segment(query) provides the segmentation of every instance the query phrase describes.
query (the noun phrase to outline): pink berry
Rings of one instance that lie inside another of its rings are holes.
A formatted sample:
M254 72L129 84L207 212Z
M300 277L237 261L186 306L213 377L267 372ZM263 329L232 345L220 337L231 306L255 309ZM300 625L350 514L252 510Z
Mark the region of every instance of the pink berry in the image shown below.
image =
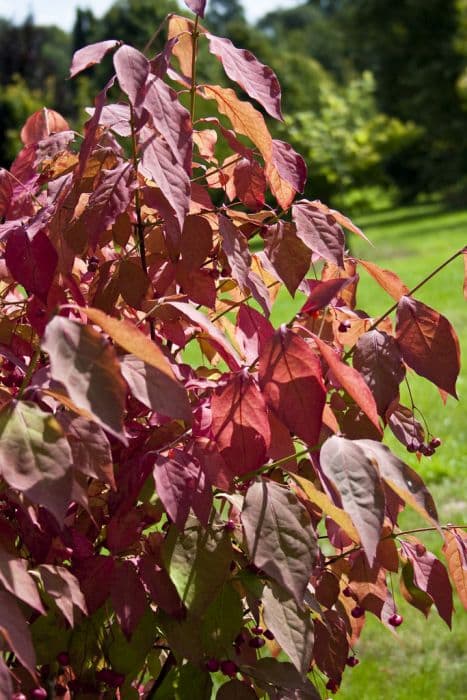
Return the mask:
M264 637L269 640L271 641L275 639L275 637L272 631L268 629L267 628L264 632Z
M46 690L43 688L36 688L31 691L31 696L32 700L46 700L48 695Z
M352 592L349 586L346 586L343 590L342 592L344 596L348 597L352 597Z
M413 441L409 443L406 448L409 453L413 453L417 452L420 448L420 443L416 441Z
M391 626L395 627L399 627L403 622L403 618L400 614L395 613L388 618L388 622Z
M256 626L252 628L251 631L254 635L262 635L264 631L262 627L260 626Z
M230 660L223 660L220 665L220 668L223 674L227 676L231 677L236 675L238 671L238 667L236 663Z
M425 456L432 456L435 452L435 448L430 445L422 445L421 450L422 454Z
M358 665L359 663L359 659L355 656L351 656L347 658L346 664L350 667L354 667Z
M236 525L234 521L230 519L225 523L224 528L226 531L231 532L235 531L236 527Z
M68 652L64 651L62 652L61 652L57 655L57 659L58 663L62 666L66 666L70 665L70 658Z
M338 327L338 331L341 333L346 333L349 329L351 326L351 325L350 321L346 320L341 322Z
M442 442L440 438L436 437L435 437L430 440L430 446L434 449L436 449L441 446Z
M218 660L214 658L211 658L206 661L205 666L208 671L213 673L218 671L220 667L220 664Z
M356 619L360 618L361 617L365 614L365 609L360 606L356 605L351 611L351 615Z
M265 645L265 641L262 637L256 636L258 637L253 637L249 642L249 646L253 648L258 649L264 646Z
M339 685L336 680L330 678L326 685L326 689L330 690L333 694L337 692L339 688Z
M18 693L14 693L11 699L12 700L27 700L26 696L21 692L16 692Z
M247 640L248 642L249 637L247 633L243 631L239 633L235 639L235 644L239 646L243 645Z

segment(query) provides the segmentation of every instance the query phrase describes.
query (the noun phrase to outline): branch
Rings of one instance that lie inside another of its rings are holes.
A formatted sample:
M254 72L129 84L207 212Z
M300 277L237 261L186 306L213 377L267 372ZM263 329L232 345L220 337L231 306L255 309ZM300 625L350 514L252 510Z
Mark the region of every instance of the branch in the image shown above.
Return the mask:
M146 700L153 700L156 696L157 691L161 686L171 669L176 664L176 660L174 655L171 650L166 658L161 670L151 689L146 697Z

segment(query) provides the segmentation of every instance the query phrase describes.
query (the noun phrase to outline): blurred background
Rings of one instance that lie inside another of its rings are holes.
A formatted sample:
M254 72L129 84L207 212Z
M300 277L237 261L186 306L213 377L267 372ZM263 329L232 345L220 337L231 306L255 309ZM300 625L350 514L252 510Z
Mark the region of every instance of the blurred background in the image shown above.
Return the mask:
M352 252L394 270L410 288L467 242L467 0L244 0L209 0L205 25L215 34L230 37L237 46L248 49L277 72L283 89L284 124L268 122L274 136L290 142L305 157L310 171L305 196L318 198L352 216L374 243L374 249L352 239ZM20 148L19 129L30 114L45 105L60 111L78 131L87 117L83 108L91 104L111 68L106 63L72 81L67 80L72 53L86 44L113 37L142 48L167 13L181 11L175 0L94 0L90 6L85 0L0 0L0 166L8 167ZM396 639L374 619L369 619L360 647L363 663L347 672L340 696L344 700L459 700L467 695L467 618L459 603L451 632L434 613L429 623L399 595L396 575L393 584L404 621ZM438 503L441 523L467 523L466 469L467 465L466 374L465 363L458 384L460 404L450 399L445 407L435 387L409 373L409 381L418 416L444 444L431 459L401 454L401 446L390 446L424 475ZM417 297L446 315L458 330L464 357L467 351L467 317L462 293L463 271L462 256L418 292ZM393 303L367 278L360 287L359 306L376 317ZM198 74L202 82L225 83L220 64L202 50ZM274 321L287 320L302 302L283 297L273 311ZM440 556L442 543L438 535L428 535L421 539ZM407 515L405 527L423 527L416 515ZM161 33L152 49L156 52L165 40ZM401 401L411 406L407 390ZM198 100L199 117L204 108Z

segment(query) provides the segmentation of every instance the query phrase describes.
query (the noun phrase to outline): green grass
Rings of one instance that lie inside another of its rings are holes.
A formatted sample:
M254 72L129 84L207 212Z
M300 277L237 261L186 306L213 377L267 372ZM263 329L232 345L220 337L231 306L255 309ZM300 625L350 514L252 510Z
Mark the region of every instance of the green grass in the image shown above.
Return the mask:
M345 700L439 700L459 700L465 696L467 687L467 616L458 602L451 632L434 610L427 621L420 612L409 607L395 592L404 621L396 636L387 631L377 619L369 615L358 649L361 659L360 666L346 671L342 688L338 696ZM411 289L454 252L467 244L467 211L446 212L439 205L431 204L375 214L355 221L372 241L374 248L354 236L349 239L353 254L372 261L397 273ZM409 372L409 381L416 404L424 416L432 433L444 441L436 456L417 461L416 457L405 452L400 444L389 436L387 441L393 450L420 471L431 489L439 508L441 522L467 523L467 494L465 488L467 461L467 373L464 361L458 384L459 403L449 398L445 407L435 386ZM435 308L450 319L458 333L464 358L467 358L467 306L462 294L463 265L461 256L417 292L416 298ZM362 269L357 306L373 316L378 316L392 305L392 301ZM288 320L302 302L302 298L294 300L282 293L274 306L273 319L276 323ZM439 555L442 543L437 533L421 536L427 546ZM424 526L417 515L408 512L403 524L406 528ZM398 580L393 575L394 588L397 592ZM406 391L402 391L402 402L407 401Z

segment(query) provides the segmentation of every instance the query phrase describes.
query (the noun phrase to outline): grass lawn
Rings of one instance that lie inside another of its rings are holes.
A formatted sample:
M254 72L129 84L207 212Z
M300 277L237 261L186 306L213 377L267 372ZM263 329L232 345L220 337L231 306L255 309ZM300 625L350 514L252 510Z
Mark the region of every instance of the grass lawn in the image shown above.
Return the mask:
M342 689L338 696L345 700L440 700L459 700L467 695L467 616L457 600L452 632L433 611L428 620L402 600L399 607L405 621L395 636L386 631L377 620L370 615L358 650L361 654L361 665L346 671ZM467 211L446 212L438 205L431 204L381 213L355 220L375 245L370 246L354 236L349 239L354 254L395 271L410 288L414 286L454 252L467 244ZM389 436L387 441L396 453L421 472L433 493L438 505L442 523L467 523L467 374L465 361L458 384L459 403L449 398L445 407L435 386L411 373L409 380L416 405L423 413L432 433L442 439L443 445L435 456L422 459L420 464ZM463 264L461 256L416 293L416 298L435 308L449 318L454 325L460 338L464 358L467 358L467 306L462 294ZM357 305L373 316L378 316L392 305L392 301L362 269L362 280ZM303 299L292 300L284 293L276 302L273 317L275 323L288 320L301 303ZM428 547L439 553L442 543L439 536L430 534L421 538ZM408 512L403 525L409 528L425 525L417 515ZM397 597L397 577L392 578Z

